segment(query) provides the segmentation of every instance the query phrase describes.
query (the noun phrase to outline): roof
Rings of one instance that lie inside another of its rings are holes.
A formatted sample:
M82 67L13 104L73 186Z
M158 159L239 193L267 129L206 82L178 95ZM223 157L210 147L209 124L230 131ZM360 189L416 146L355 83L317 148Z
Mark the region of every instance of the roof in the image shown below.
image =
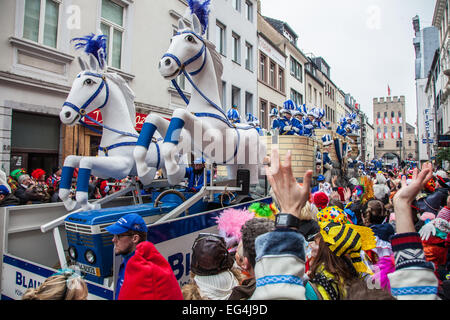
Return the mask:
M289 24L283 21L276 19L264 16L263 17L264 19L276 29L276 30L282 34L283 34L284 29L287 29L297 40L298 36L295 32L289 25Z

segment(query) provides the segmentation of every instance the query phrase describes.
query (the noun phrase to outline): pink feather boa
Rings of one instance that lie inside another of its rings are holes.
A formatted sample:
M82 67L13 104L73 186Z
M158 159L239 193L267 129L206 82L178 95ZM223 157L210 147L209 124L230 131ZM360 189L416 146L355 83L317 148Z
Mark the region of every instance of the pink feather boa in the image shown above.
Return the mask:
M217 217L214 219L217 221L219 232L221 235L225 237L226 242L229 249L239 243L241 239L241 228L245 223L245 222L254 218L254 213L249 211L245 209L233 209L229 208L231 209L226 209Z

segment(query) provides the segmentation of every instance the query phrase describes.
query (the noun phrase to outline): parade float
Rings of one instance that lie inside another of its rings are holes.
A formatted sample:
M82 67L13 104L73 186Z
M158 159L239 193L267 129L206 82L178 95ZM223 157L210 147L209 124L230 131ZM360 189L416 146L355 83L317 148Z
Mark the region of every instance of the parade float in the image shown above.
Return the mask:
M28 287L38 287L46 278L63 268L73 268L87 280L90 299L113 299L120 256L114 256L112 236L104 229L128 213L136 213L142 216L149 227L148 238L169 262L181 286L189 278L191 245L200 232L218 232L216 219L225 208L245 209L255 203L268 204L272 201L267 195L267 183L263 189L262 162L266 153L265 144L254 127L247 124L236 126L228 122L219 104L218 87L220 81L222 66L213 44L203 38L209 8L194 1L189 1L193 28L187 28L181 18L178 32L172 39L170 48L162 58L159 71L165 79L171 80L183 72L194 88L190 101L183 96L187 109L176 109L170 121L153 114L148 115L140 133L135 130L134 94L121 75L107 71L105 37L99 33L73 39L77 48L85 51L78 59L81 71L73 82L72 88L60 113L60 119L67 126L81 125L91 130L89 123L94 123L102 128L98 156L92 157L69 155L64 160L59 193L62 203L42 204L0 208L2 257L1 262L1 298L19 300ZM129 179L129 183L119 191L99 200L88 200L89 177L93 175L100 178ZM188 152L205 157L204 181L208 181L195 193L185 189L183 181L188 164ZM203 142L203 134L197 135L193 129L201 126L205 134L212 130L217 140L214 148ZM217 164L227 166L228 177L207 180L207 174L212 176ZM99 109L103 119L102 124L88 115ZM153 180L158 169L166 179ZM71 186L76 182L75 198L70 195ZM143 195L143 186L148 192ZM188 56L195 50L194 56Z
M180 285L189 280L191 246L198 234L204 232L218 233L217 218L225 208L246 209L256 203L267 204L272 203L264 173L263 159L277 146L282 157L291 149L293 173L300 183L306 170L313 170L316 175L323 173L324 162L318 162L317 155L327 153L335 168L344 175L346 160L343 143L350 143L349 138L327 129L316 130L315 136L261 135L255 124L230 122L220 105L220 92L222 64L213 44L203 37L207 25L208 7L189 0L192 28L187 27L180 18L178 31L173 37L169 48L162 58L159 67L160 75L172 83L188 106L175 110L170 120L151 114L147 116L139 134L135 129L134 93L119 74L107 72L105 37L99 34L74 39L76 46L85 52L78 59L81 71L73 81L72 88L60 113L60 120L68 126L81 125L90 130L88 122L102 127L98 156L89 158L71 154L65 158L59 194L63 202L57 203L0 208L1 281L1 299L19 300L28 287L38 287L45 279L62 268L73 268L83 276L88 285L89 299L113 299L121 256L114 256L112 236L104 229L128 213L136 213L142 216L149 227L148 238L169 262ZM111 178L118 179L129 178L129 183L121 190L100 200L88 200L88 183L91 175L106 179ZM195 193L187 191L183 183L186 169L190 164L189 153L204 157L206 164L203 181L207 181L208 172L212 178ZM192 84L193 91L189 101L173 79L181 73ZM101 124L88 115L99 109L103 120ZM71 185L76 180L76 197L70 197ZM162 171L164 179L154 179L158 170ZM142 188L150 191L143 195Z

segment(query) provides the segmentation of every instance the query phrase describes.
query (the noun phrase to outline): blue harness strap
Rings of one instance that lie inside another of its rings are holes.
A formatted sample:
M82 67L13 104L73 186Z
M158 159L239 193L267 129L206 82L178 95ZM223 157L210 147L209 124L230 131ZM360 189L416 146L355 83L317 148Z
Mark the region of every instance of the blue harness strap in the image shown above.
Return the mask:
M99 150L104 152L106 157L107 155L108 157L108 151L122 146L136 146L136 142L121 142L123 143L119 143L111 145L107 147L99 147Z

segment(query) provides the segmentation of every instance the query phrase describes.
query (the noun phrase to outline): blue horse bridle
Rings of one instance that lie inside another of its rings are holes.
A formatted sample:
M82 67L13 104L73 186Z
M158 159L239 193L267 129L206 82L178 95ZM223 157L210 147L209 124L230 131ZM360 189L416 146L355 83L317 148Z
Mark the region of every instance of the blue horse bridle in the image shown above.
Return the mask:
M92 102L100 93L105 86L106 90L106 95L104 103L97 109L101 109L107 104L109 97L109 87L106 80L105 76L98 73L86 72L83 74L99 78L102 80L98 88L88 100L80 107L66 101L63 106L67 106L71 108L77 112L81 117L79 123L93 131L102 134L102 132L92 127L85 123L82 119L85 118L102 127L106 129L117 133L135 138L138 138L139 136L135 134L122 131L112 128L104 124L97 121L91 117L87 115L86 109ZM108 155L108 151L115 148L123 146L135 146L137 142L121 142L105 147L99 147L99 150L104 152L107 157ZM159 162L159 147L158 150L158 164ZM80 74L78 78L82 75Z
M188 30L176 33L175 36L183 34L192 34L202 42L202 47L198 53L191 58L186 61L187 62L182 63L178 57L172 54L168 53L164 54L162 58L168 57L173 59L177 64L179 68L179 71L177 75L183 74L197 92L212 106L224 116L222 117L219 115L212 113L193 113L197 117L209 117L217 119L227 124L230 128L234 128L236 130L238 141L233 157L225 162L225 163L234 158L237 154L240 142L240 134L238 129L247 130L256 128L252 126L238 128L232 123L228 119L224 111L215 103L206 96L198 87L193 81L190 76L194 76L201 72L204 67L206 63L207 58L207 54L206 45L202 37L198 35L195 32ZM188 73L185 69L187 66L199 59L204 54L204 59L200 68L192 72ZM179 86L175 79L171 81L175 88L186 104L189 104L189 100Z

